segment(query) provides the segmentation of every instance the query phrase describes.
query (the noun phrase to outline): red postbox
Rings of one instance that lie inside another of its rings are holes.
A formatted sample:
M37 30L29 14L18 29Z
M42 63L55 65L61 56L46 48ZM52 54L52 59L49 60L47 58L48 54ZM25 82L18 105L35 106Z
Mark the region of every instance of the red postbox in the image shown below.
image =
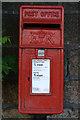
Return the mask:
M63 110L63 65L64 41L64 8L61 6L30 6L24 5L20 7L20 16L19 21L20 19L19 26L19 80L18 97L19 95L18 104L18 108L19 112L23 113L34 114L57 114L62 112Z

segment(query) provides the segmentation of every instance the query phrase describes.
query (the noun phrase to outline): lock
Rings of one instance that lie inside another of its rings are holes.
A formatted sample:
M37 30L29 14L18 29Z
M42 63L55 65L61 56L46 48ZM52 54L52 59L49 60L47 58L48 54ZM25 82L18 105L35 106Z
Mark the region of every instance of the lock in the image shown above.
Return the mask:
M28 81L30 81L30 77L28 77Z

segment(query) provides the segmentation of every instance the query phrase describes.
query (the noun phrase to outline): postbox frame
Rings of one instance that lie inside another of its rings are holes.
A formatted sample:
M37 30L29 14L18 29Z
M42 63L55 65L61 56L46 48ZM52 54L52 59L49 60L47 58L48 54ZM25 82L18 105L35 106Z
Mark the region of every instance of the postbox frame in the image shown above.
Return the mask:
M36 109L32 108L30 109L29 107L26 111L26 108L22 107L24 106L23 103L23 99L21 102L21 100L23 96L21 96L21 91L22 93L21 88L21 82L22 84L21 77L21 67L22 57L21 59L22 55L22 49L24 48L28 48L31 46L26 46L21 44L22 35L21 37L22 33L23 24L22 21L22 9L28 7L26 8L31 8L35 9L33 8L38 9L36 8L41 9L48 9L46 8L51 9L57 8L58 10L58 8L62 9L63 12L61 13L62 17L62 21L61 19L62 23L60 24L61 34L61 45L58 47L56 48L59 49L60 47L61 51L60 52L61 54L60 59L61 57L60 64L60 68L63 68L64 66L63 61L64 55L63 57L64 51L63 52L64 46L64 33L63 35L64 31L64 8L61 6L40 6L36 5L38 6L34 5L35 6L31 5L29 5L25 6L27 5L22 5L20 8L20 12L19 21L20 25L19 23L19 79L18 94L18 109L20 113L25 113L26 115L26 112L30 114L34 113L37 114L37 113L40 114L45 114L43 113L48 114L58 114L62 113L63 109L63 69L61 69L61 80L62 78L61 83L61 91L62 89L61 94L62 94L61 97L61 102L62 100L61 105L61 110L57 112L58 111L52 112L54 111L52 110L56 108L52 108L50 110L47 108L45 113L45 108L40 110L39 108L37 112ZM43 22L43 24L48 24L45 22ZM54 46L54 50L56 47L57 46ZM40 22L35 22L38 23ZM55 21L54 23L56 24ZM42 57L37 57L40 58ZM40 24L42 24L41 22ZM33 48L35 48L34 46ZM42 58L43 60L43 57Z

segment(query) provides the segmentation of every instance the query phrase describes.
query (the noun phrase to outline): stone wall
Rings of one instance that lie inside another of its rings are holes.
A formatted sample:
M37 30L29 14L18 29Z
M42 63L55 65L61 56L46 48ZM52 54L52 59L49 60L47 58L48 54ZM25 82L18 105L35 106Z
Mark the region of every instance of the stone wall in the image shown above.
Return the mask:
M78 18L80 15L80 10L78 13L78 7L79 3L67 3L69 2L63 3L53 3L32 3L34 2L29 3L23 2L24 3L19 2L21 3L2 3L2 29L6 29L6 31L5 35L9 35L11 39L12 43L11 41L13 47L10 47L8 44L6 49L6 47L3 47L3 55L12 54L17 56L18 59L18 44L19 38L18 40L19 28L19 9L20 5L57 5L61 5L63 6L65 10L64 31L64 36L65 54L65 65L64 88L64 108L63 113L62 113L58 115L47 115L47 119L54 118L77 118L75 119L79 118L79 112L78 108L80 108L80 103L79 98L80 94L78 76L78 72L79 59L78 50L79 45L78 36L79 29L78 28ZM18 104L18 84L17 86L18 82L17 83L18 76L11 72L12 73L8 75L8 77L3 80L3 106L8 105L14 104ZM18 112L17 108L13 108L7 109L7 107L2 107L4 108L3 113L3 118L31 118L31 116L29 115L25 115L18 113ZM8 95L6 97L6 95L8 91ZM68 71L69 69L69 73Z

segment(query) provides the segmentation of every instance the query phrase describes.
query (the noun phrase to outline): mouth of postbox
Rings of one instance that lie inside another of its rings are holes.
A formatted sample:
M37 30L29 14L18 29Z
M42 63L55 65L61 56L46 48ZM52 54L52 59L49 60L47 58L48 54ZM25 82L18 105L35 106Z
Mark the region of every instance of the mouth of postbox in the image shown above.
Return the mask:
M53 28L60 29L60 24L34 24L28 23L24 23L23 26L24 29L31 28Z

